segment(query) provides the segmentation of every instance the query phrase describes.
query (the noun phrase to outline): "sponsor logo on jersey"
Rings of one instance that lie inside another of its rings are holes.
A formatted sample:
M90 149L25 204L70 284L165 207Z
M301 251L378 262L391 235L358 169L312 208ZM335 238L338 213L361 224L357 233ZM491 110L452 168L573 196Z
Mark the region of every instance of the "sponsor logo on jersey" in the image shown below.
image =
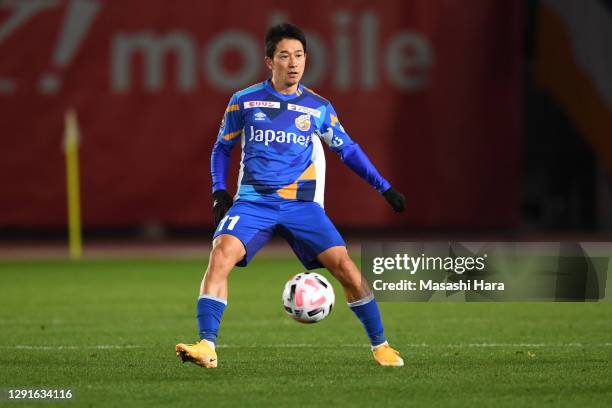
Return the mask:
M243 105L245 109L258 107L261 108L270 108L279 109L280 107L280 102L270 101L245 101Z
M295 124L298 129L305 132L309 130L311 125L310 115L308 114L303 114L305 115L301 115L295 119Z
M295 111L308 114L313 116L317 118L321 118L321 112L318 110L307 107L306 107L299 105L292 104L288 104L287 107L288 110Z
M344 143L342 138L334 134L333 129L334 128L328 127L326 131L327 132L322 133L318 132L319 136L332 148L336 148L340 146Z
M331 144L330 142L331 147L338 147L342 145L343 144L343 140L339 137L335 135L334 135L331 140Z
M254 116L256 121L263 121L267 119L267 115L265 113L261 112L258 112L254 114Z
M271 142L282 143L290 143L299 144L306 147L311 141L311 136L299 135L295 133L282 131L275 131L270 129L266 130L259 129L255 129L254 126L250 126L250 136L248 140L250 142L264 143L267 147Z

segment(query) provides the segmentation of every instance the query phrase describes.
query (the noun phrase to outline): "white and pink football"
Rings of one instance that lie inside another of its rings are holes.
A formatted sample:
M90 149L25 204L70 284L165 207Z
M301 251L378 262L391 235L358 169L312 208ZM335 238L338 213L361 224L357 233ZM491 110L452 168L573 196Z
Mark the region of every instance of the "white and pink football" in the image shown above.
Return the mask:
M333 288L329 281L320 274L308 272L304 272L296 275L289 280L286 284L282 295L284 307L287 314L294 319L303 323L315 323L322 320L330 314L334 304L335 296Z

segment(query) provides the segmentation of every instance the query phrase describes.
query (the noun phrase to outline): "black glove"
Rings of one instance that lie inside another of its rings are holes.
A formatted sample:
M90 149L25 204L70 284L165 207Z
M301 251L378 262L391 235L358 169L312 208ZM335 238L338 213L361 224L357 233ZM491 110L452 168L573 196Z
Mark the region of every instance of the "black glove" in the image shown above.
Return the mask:
M404 212L406 205L406 201L405 196L391 187L383 193L383 195L387 202L388 202L395 212Z
M230 194L225 190L221 189L214 192L213 195L213 214L215 227L217 227L219 223L233 204L233 200Z

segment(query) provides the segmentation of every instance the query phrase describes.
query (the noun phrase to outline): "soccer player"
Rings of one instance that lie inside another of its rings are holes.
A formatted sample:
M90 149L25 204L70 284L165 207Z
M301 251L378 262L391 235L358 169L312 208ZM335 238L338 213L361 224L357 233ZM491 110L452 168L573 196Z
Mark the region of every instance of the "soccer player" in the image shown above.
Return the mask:
M265 38L266 55L264 60L272 78L235 93L232 97L225 112L211 157L213 212L216 227L208 266L201 285L197 308L200 341L195 344L176 344L176 353L184 361L190 361L207 368L216 368L218 363L215 348L219 326L228 298L228 275L235 265L244 267L273 235L277 234L286 239L306 269L325 267L342 284L349 307L361 322L369 338L375 362L384 366L403 366L403 361L398 352L390 347L385 337L379 308L367 283L349 256L343 239L324 211L323 198L325 164L322 141L338 154L344 163L379 191L396 213L405 210L405 198L381 176L359 146L345 132L330 102L300 84L307 58L305 36L298 27L286 23L269 28ZM226 182L231 150L240 141L242 150L237 193L233 199L227 191Z

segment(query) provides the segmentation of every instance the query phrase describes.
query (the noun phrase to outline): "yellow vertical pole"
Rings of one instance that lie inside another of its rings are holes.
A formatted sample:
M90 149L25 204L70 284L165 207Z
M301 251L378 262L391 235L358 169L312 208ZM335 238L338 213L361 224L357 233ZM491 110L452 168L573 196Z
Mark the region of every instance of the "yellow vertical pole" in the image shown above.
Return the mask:
M80 259L82 255L82 242L81 221L80 198L79 173L79 133L76 115L74 109L69 109L65 115L65 123L64 144L66 168L67 198L69 245L69 251L71 259Z

